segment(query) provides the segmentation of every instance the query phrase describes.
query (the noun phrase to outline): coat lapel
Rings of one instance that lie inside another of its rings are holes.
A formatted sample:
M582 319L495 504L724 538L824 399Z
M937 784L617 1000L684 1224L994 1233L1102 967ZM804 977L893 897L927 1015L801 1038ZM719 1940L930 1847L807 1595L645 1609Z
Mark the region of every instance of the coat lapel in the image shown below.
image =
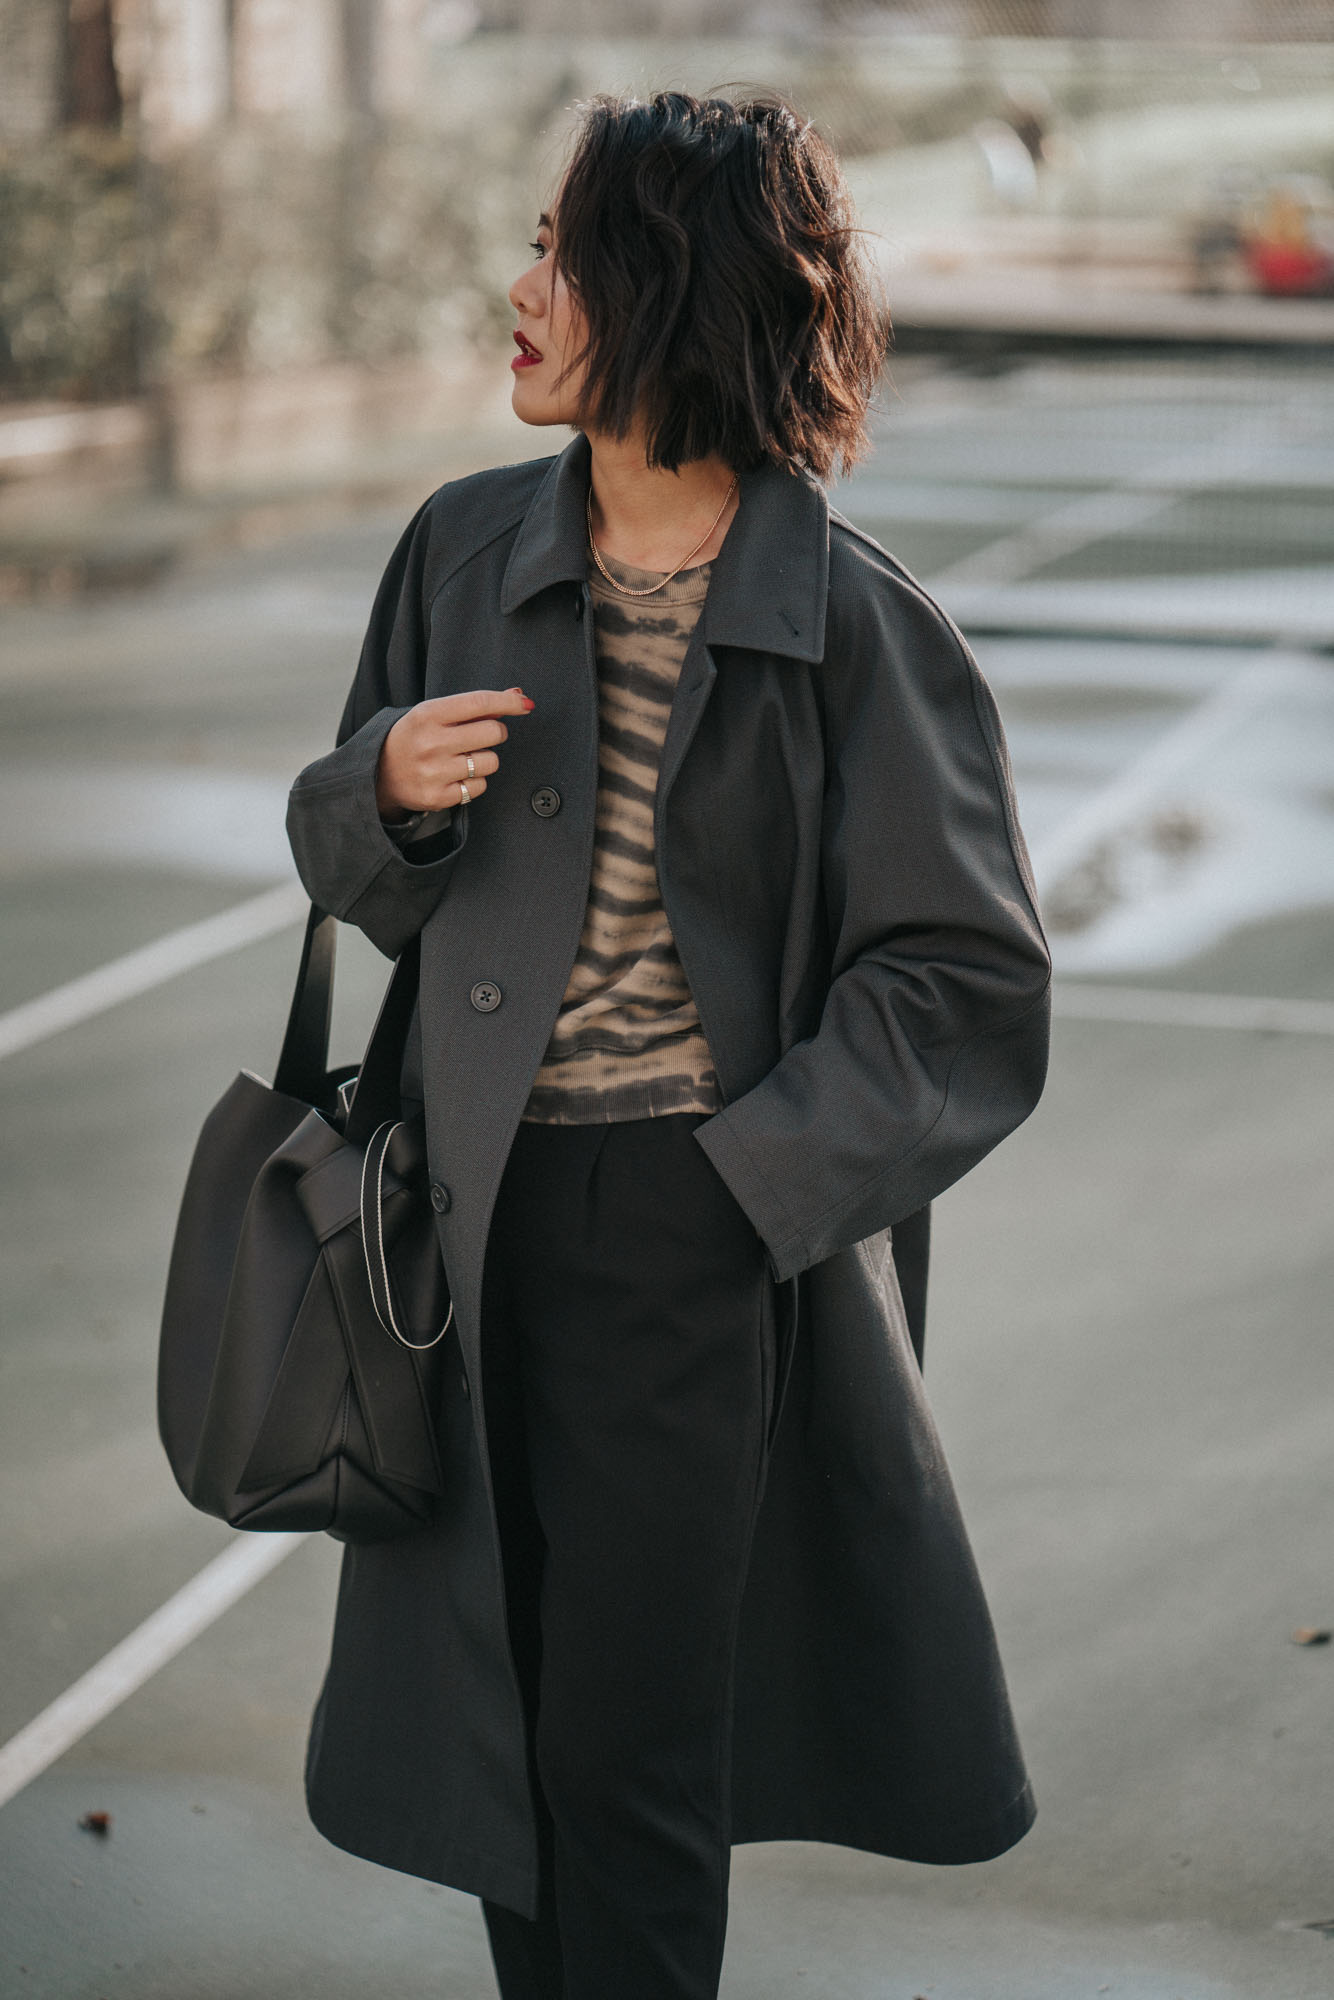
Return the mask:
M711 649L724 646L777 654L814 664L824 656L830 518L827 495L813 476L767 465L740 473L738 510L715 560L702 620L702 641ZM581 431L552 462L519 527L502 580L501 611L509 615L541 589L560 582L582 581L587 574L586 503L591 457L589 439Z
M829 552L829 512L826 492L813 477L768 465L739 474L739 507L714 563L703 613L692 634L682 665L662 753L657 795L656 828L661 845L664 807L713 688L720 648L784 656L814 665L824 657ZM587 435L580 431L552 462L519 528L502 580L501 613L511 614L542 590L560 583L584 582L587 572L586 504L592 453Z

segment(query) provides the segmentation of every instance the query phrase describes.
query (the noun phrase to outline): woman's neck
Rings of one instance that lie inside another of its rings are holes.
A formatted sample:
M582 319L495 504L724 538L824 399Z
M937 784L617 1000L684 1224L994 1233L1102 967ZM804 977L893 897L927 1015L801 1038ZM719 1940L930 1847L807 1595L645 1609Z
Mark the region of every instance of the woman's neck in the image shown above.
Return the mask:
M675 473L646 465L642 439L615 440L590 432L593 530L598 549L605 555L650 571L670 571L715 523L690 560L693 566L711 560L720 548L738 504L739 492L730 491L734 470L716 455L684 464Z

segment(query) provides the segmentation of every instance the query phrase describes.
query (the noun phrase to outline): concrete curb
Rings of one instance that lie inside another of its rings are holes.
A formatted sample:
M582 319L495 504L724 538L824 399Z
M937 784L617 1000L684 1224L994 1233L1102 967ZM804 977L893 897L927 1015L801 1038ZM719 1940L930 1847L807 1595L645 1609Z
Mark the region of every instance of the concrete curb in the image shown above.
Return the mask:
M512 415L506 352L500 349L435 365L414 364L388 372L326 367L287 376L183 385L163 405L19 405L0 411L0 603L147 586L185 559L317 528L366 505L414 505L442 482L487 465L542 454L544 440ZM175 466L175 486L164 491L159 469L166 462Z

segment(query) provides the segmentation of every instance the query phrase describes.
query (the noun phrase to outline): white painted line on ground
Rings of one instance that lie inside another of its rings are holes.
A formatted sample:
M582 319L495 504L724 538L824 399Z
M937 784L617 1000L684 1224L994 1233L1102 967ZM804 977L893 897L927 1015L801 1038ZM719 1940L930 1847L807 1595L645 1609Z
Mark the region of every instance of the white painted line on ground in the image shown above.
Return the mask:
M1208 575L1063 583L1019 583L1013 586L958 586L945 601L951 616L966 634L981 638L1028 639L1166 645L1235 647L1284 646L1328 653L1334 633L1334 571L1327 567L1304 572L1260 571L1219 579Z
M1096 542L1144 525L1176 504L1180 495L1172 491L1146 492L1120 487L1085 494L1007 535L993 540L934 575L927 586L933 594L966 585L1001 585L1016 582L1056 557L1071 554Z
M1159 799L1165 787L1207 754L1287 683L1293 671L1290 662L1263 658L1250 663L1225 681L1067 818L1050 835L1035 842L1030 855L1040 895L1051 890L1109 836Z
M284 883L214 916L182 928L0 1015L0 1060L151 989L177 975L283 929L308 915L309 899L299 882Z
M309 1537L303 1533L273 1533L246 1537L224 1550L137 1628L0 1749L0 1807L8 1801L124 1701Z
M1189 493L1197 493L1233 476L1267 449L1266 429L1250 416L1208 445L1139 468L1135 477L1081 494L1043 513L1008 534L993 539L932 576L926 587L932 593L982 585L1003 586L1017 583L1052 560L1146 525Z
M1334 1002L1285 999L1058 981L1053 986L1053 1014L1058 1018L1165 1026L1321 1036L1334 1036Z

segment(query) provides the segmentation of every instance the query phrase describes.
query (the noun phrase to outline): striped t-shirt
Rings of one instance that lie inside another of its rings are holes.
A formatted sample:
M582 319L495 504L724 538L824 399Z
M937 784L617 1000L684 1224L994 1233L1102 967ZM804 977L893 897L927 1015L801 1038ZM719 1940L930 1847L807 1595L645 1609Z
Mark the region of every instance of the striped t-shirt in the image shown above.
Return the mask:
M673 695L686 648L707 592L711 563L684 570L651 596L636 600L618 594L589 562L599 685L599 778L589 895L578 951L551 1038L522 1117L531 1122L562 1124L614 1122L679 1112L712 1112L722 1101L710 1054L661 901L654 851L654 810L658 771ZM644 588L663 575L604 556L608 569L628 587Z

